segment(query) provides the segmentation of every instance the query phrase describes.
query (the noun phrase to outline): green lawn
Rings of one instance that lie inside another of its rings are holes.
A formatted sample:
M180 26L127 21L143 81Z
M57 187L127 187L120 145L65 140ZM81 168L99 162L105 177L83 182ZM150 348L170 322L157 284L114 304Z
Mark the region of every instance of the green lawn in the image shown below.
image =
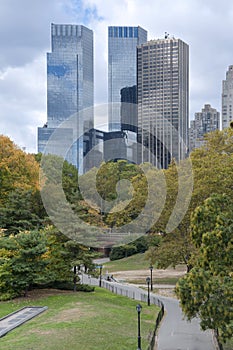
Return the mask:
M122 271L139 270L149 269L149 263L145 258L145 254L139 253L141 254L136 254L129 257L117 260L111 261L107 263L104 264L104 269L109 271L108 272Z
M38 305L48 306L48 310L43 313L39 316L10 332L5 336L0 339L0 346L1 350L68 350L135 350L137 347L137 317L136 306L138 302L129 299L125 297L118 296L100 288L96 288L95 293L71 292L49 296L44 296L30 302L26 300L3 302L0 303L0 317L5 315L26 305ZM153 331L157 314L159 309L153 305L149 307L144 303L142 303L142 309L141 318L142 348L146 349L148 345L148 336Z

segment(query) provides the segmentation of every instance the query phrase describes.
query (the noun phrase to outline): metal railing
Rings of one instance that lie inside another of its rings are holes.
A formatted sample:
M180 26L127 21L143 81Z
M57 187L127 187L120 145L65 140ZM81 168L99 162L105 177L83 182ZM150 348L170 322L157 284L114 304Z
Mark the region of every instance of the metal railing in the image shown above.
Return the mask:
M103 280L102 283L102 287L110 291L115 294L124 296L132 299L139 300L143 302L147 302L147 299L148 295L138 288L136 286L135 288L127 286L114 284L110 282ZM152 304L154 304L161 308L156 319L155 326L154 330L150 336L150 342L148 347L147 350L153 350L155 346L156 340L157 331L160 323L164 315L164 305L162 301L156 297L152 295L151 295L150 299Z
M219 335L218 328L217 330L213 330L213 338L214 344L217 350L223 350L223 346L219 339Z
M155 348L157 332L159 325L164 315L164 306L162 302L160 300L161 306L161 308L156 319L155 327L151 337L149 346L148 346L147 350L153 350Z

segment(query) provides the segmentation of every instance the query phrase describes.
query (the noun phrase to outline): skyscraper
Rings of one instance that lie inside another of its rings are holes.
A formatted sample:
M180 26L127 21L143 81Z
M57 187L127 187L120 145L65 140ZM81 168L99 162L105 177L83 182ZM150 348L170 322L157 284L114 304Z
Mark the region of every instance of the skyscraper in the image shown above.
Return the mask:
M166 34L164 39L152 40L139 46L137 50L137 88L138 110L138 128L139 126L138 139L142 144L142 148L140 157L142 162L148 161L159 167L166 168L173 157L178 161L185 158L188 147L189 95L189 48L187 44L179 39L171 38Z
M137 132L137 86L135 85L131 87L126 87L121 89L121 113L120 111L121 119L121 129L124 130L130 130L136 132Z
M230 126L230 122L233 120L233 65L230 65L226 74L226 80L223 80L222 85L222 129L226 128Z
M120 104L121 98L121 89L127 87L136 85L136 59L137 45L147 42L147 31L140 27L121 27L116 26L108 28L108 101L110 105L109 110L109 130L120 130L120 106L111 106L111 103L116 102Z
M220 129L220 114L216 109L212 108L210 104L205 104L203 109L199 112L195 113L195 119L190 122L189 135L189 150L191 151L192 149L201 147L204 143L204 135L209 132L216 131L214 130Z
M43 153L46 139L65 121L75 114L87 108L91 108L87 113L79 114L75 127L78 130L73 130L73 135L81 135L80 139L74 141L71 152L72 163L81 169L83 158L83 136L84 132L92 128L94 123L92 109L94 103L93 94L93 86L94 80L93 75L93 31L81 25L51 24L51 36L52 52L47 54L47 122L44 128L39 128L38 133L38 151ZM72 138L72 129L64 130L64 138L67 137L67 131ZM61 144L63 140L62 128L60 132Z

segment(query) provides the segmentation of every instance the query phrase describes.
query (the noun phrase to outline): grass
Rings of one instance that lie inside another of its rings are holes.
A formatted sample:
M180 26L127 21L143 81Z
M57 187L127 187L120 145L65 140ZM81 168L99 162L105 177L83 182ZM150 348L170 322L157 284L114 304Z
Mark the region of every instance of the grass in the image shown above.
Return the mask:
M71 292L48 296L41 296L32 302L23 299L0 303L0 317L20 308L27 305L48 306L48 310L32 320L10 332L0 340L0 350L61 350L65 349L80 350L134 350L137 346L137 317L136 306L138 302L121 296L118 296L100 288L96 288L95 293ZM146 303L142 303L141 324L142 348L146 349L149 343L148 336L154 330L155 321L159 309L152 304L149 308Z
M136 254L129 257L118 260L111 261L107 263L104 264L104 271L108 270L109 273L119 271L125 271L140 270L149 269L149 264L148 260L145 260L145 254L143 253L139 253L141 254Z

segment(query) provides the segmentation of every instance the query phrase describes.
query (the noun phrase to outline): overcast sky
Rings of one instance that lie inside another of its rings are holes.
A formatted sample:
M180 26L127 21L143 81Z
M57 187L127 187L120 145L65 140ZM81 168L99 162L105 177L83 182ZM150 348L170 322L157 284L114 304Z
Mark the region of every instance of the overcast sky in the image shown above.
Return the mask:
M233 1L226 0L120 0L29 0L0 0L0 134L8 135L19 147L26 147L27 152L37 152L37 126L43 126L46 120L46 52L50 52L50 23L72 23L85 25L94 31L95 51L95 104L107 103L107 26L112 25L125 25L140 26L147 30L149 39L163 38L165 31L189 44L190 52L190 119L194 118L194 113L200 111L204 104L209 103L221 112L221 86L229 65L233 64Z

